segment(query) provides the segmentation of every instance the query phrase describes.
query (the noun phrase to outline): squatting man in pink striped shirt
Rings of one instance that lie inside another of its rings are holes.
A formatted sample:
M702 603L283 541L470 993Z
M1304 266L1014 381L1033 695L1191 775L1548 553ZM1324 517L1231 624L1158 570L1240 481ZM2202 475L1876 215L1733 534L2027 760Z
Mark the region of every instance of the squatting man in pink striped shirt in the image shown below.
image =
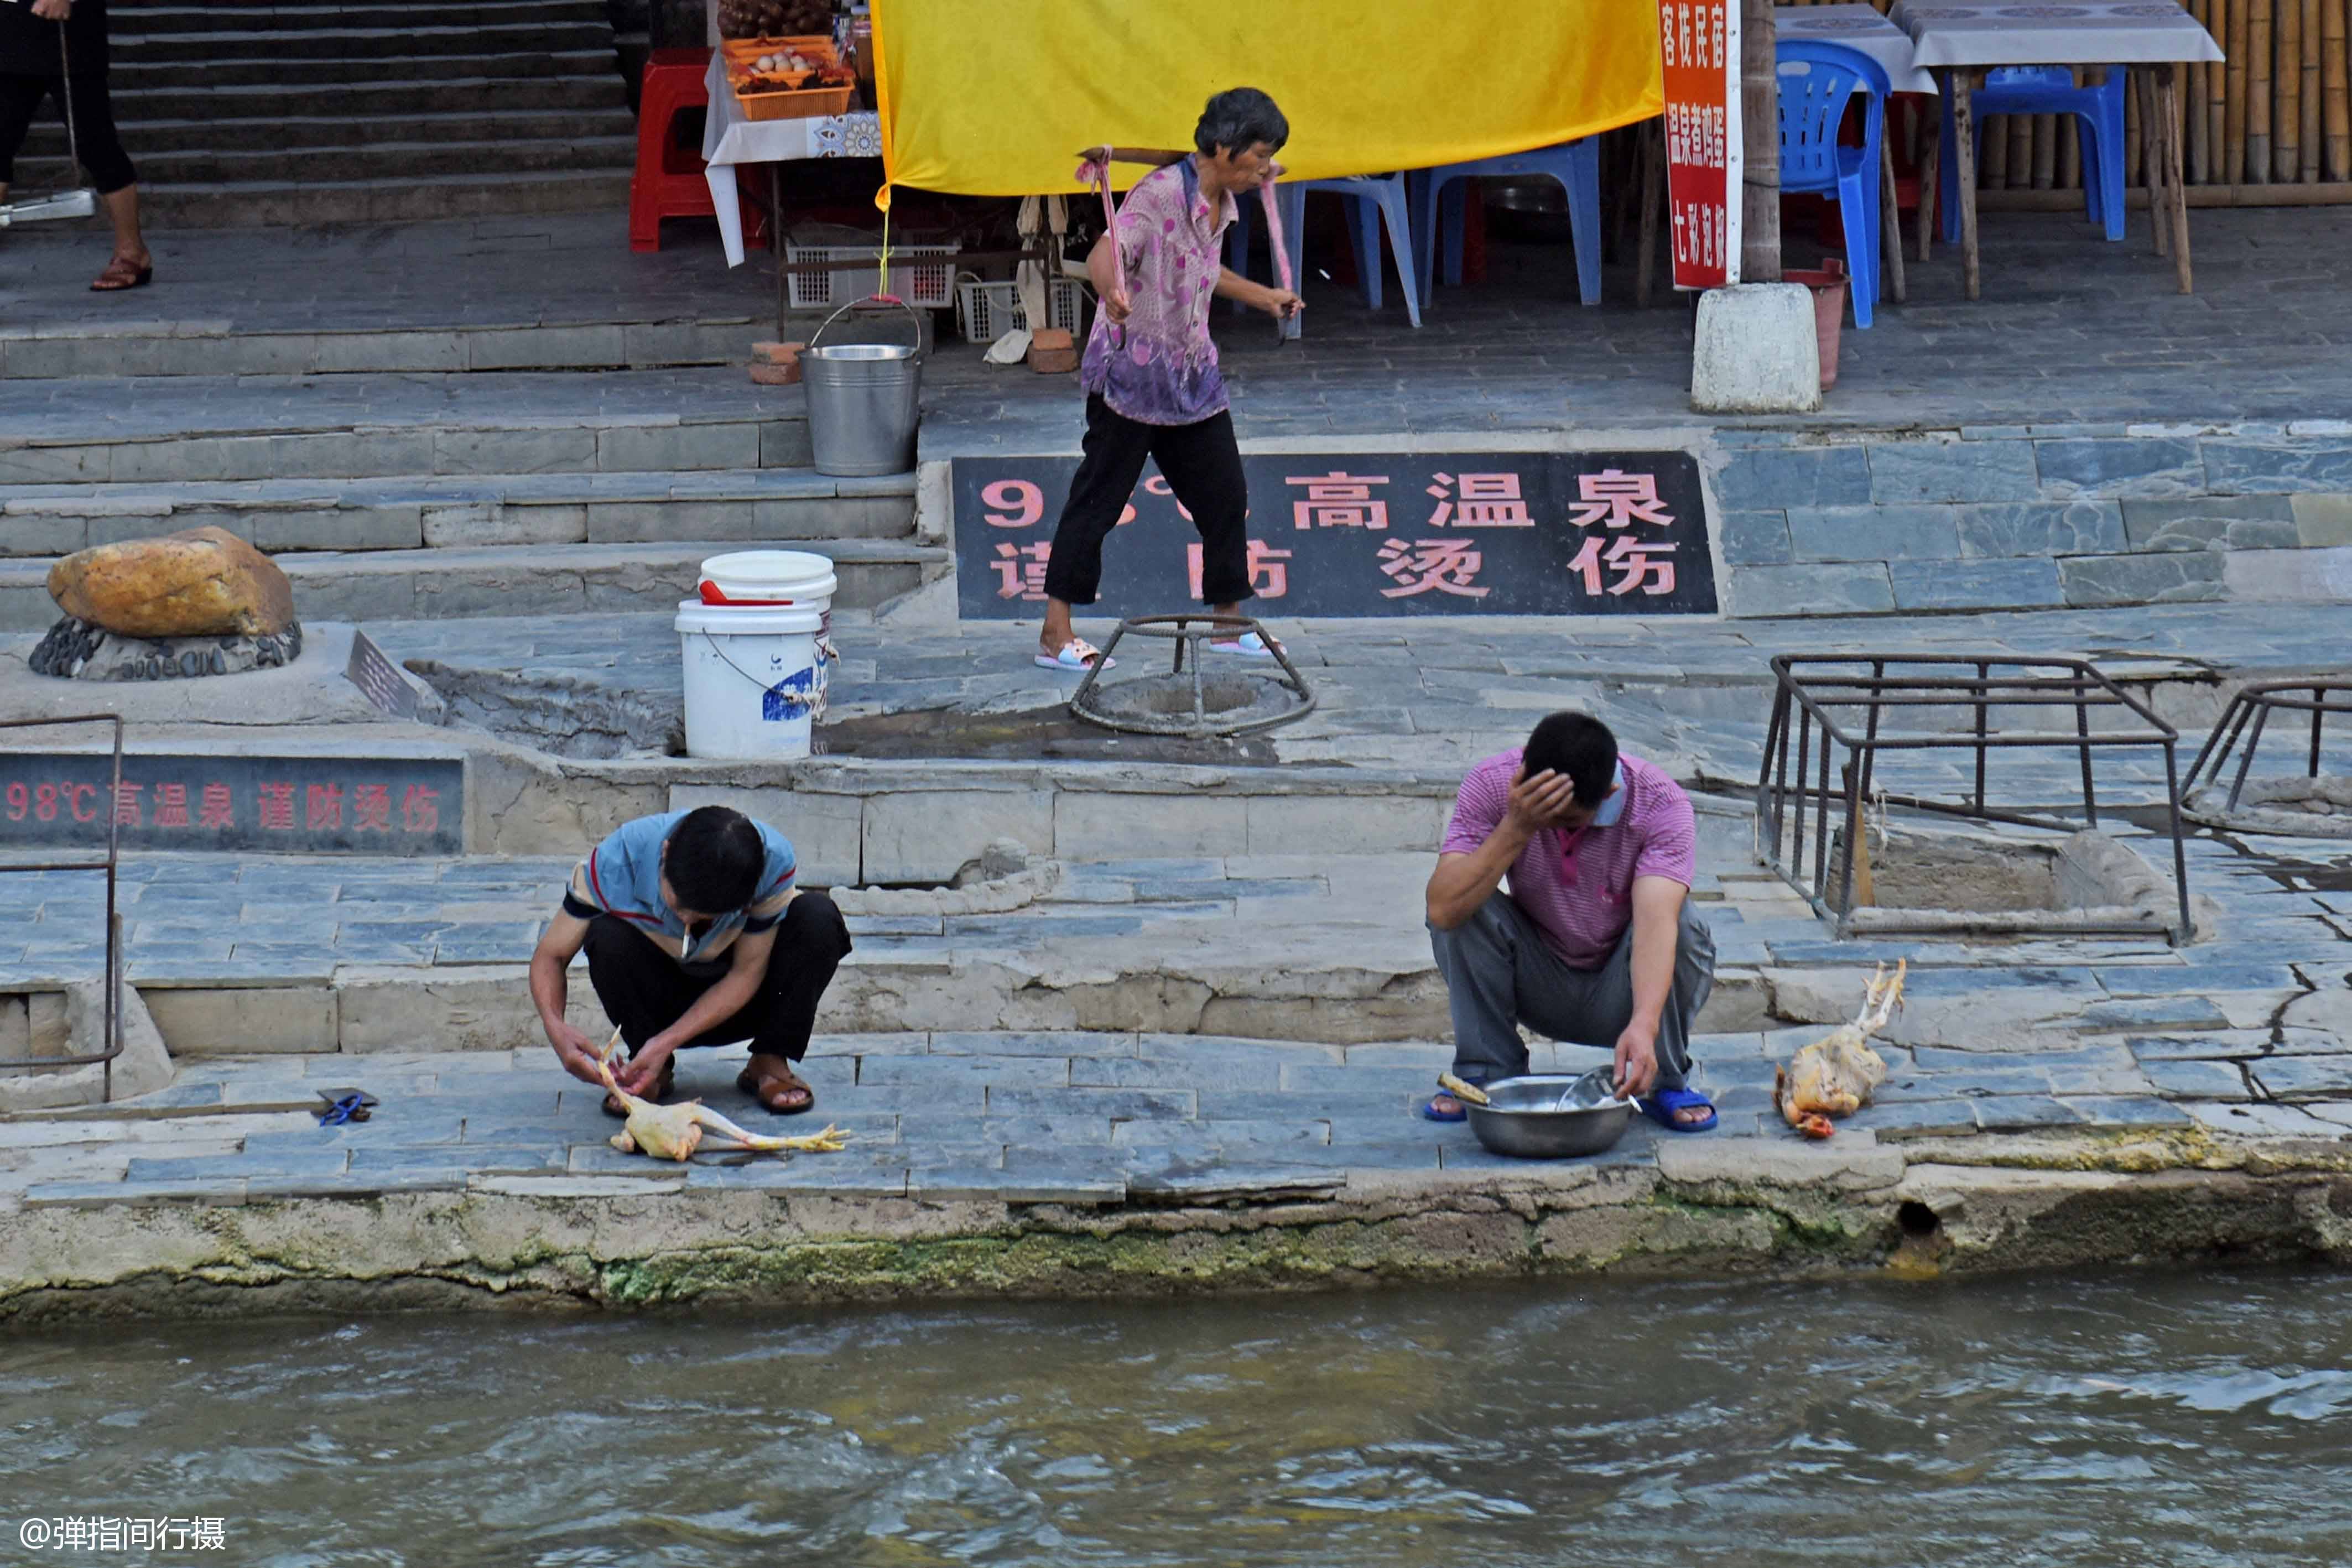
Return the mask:
M1474 1084L1526 1073L1529 1063L1518 1024L1559 1040L1613 1050L1615 1082L1664 1126L1685 1133L1716 1125L1714 1106L1686 1086L1692 1024L1713 988L1714 942L1687 899L1696 864L1696 817L1689 798L1664 770L1622 752L1607 726L1583 714L1560 711L1540 720L1526 746L1480 760L1465 777L1425 897L1435 962L1446 979L1455 1040L1454 1074ZM1433 1121L1460 1121L1465 1113L1453 1095L1437 1094L1423 1110Z

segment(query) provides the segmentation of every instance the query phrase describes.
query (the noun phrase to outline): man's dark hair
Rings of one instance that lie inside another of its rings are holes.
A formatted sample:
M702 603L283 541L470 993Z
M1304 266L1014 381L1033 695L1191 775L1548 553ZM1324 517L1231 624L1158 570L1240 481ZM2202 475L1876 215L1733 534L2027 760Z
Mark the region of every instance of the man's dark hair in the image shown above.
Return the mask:
M667 852L663 869L675 895L689 911L709 915L727 915L746 908L754 898L766 859L765 843L757 827L744 815L728 807L710 805L691 810L673 828L665 841Z
M1210 99L1195 130L1196 147L1201 155L1213 157L1220 147L1236 154L1247 152L1262 142L1276 150L1286 143L1289 129L1286 120L1269 95L1254 88L1237 87L1220 93Z
M1617 741L1607 725L1591 716L1572 710L1547 715L1535 727L1524 750L1524 766L1529 778L1549 769L1570 779L1578 806L1597 810L1611 789L1619 753Z

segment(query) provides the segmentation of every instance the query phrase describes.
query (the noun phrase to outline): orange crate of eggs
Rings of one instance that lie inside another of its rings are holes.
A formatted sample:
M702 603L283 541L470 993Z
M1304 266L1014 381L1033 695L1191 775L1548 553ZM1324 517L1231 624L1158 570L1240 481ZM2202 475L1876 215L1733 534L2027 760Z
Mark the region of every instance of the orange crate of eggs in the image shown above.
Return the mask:
M750 120L761 120L839 115L848 110L856 90L855 79L840 66L830 39L820 36L729 40L723 46L729 80ZM842 79L828 81L826 76L840 72Z

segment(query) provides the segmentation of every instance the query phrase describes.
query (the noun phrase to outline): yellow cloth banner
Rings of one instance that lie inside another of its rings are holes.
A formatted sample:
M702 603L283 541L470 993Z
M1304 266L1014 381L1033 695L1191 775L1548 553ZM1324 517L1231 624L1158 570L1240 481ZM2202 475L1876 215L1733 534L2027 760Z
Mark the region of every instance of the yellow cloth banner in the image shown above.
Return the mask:
M1663 111L1656 0L872 0L886 178L910 188L979 196L1074 192L1077 152L1095 144L1187 149L1204 102L1216 92L1239 84L1263 89L1281 106L1292 131L1280 160L1292 178L1311 179L1433 166L1545 147L1655 116ZM1149 172L1139 165L1114 165L1114 180L1123 187Z

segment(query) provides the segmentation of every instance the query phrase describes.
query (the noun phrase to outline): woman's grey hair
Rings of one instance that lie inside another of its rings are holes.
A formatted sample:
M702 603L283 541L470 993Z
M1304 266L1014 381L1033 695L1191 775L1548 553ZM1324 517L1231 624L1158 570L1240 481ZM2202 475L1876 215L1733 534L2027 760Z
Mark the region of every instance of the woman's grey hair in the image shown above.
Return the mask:
M1243 153L1262 143L1277 150L1286 142L1289 130L1286 120L1269 95L1258 89L1241 86L1219 93L1209 100L1195 130L1196 149L1204 156L1213 156L1220 147L1233 153Z

